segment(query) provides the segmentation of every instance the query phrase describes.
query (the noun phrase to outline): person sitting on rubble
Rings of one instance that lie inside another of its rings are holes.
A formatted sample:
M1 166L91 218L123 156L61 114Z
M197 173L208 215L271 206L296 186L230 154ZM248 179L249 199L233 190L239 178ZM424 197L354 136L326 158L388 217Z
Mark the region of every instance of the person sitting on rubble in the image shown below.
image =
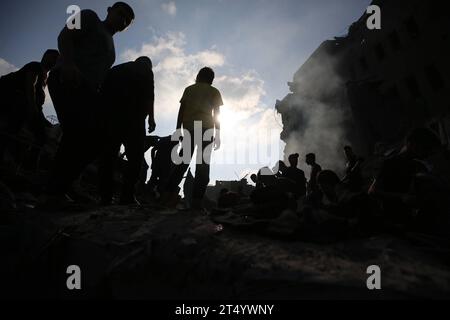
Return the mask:
M291 180L295 182L296 184L296 189L295 193L297 197L302 197L306 195L306 180L304 171L298 168L298 164L299 154L298 153L289 155L288 159L290 166L286 168L284 172L283 177Z
M340 199L341 194L344 190L340 180L336 173L330 170L323 170L318 174L317 179L317 185L319 189L323 194L322 203L324 207L329 207L336 206Z
M339 178L336 173L330 170L323 170L318 174L317 181L319 189L322 193L321 204L321 208L326 210L336 216L349 219L363 219L367 221L378 213L376 204L369 198L366 192L355 192L350 189L347 184L343 183Z
M239 193L231 191L226 188L221 189L219 195L217 202L218 209L219 208L231 208L239 204L241 197Z
M426 233L431 233L437 235L442 235L448 237L450 234L450 197L447 196L450 194L450 151L443 145L436 145L435 151L425 160L429 171L425 173L419 173L415 178L413 182L414 191L418 196L418 206L412 227L416 230Z
M281 178L279 177L284 177L284 176L286 172L288 167L287 166L284 161L280 161L282 160L278 161L277 165L273 168L273 172L275 172L275 176Z
M43 105L45 101L45 88L47 84L47 76L49 71L54 67L59 56L58 50L52 49L48 49L44 54L40 62L35 61L28 63L20 69L3 76L0 79L0 94L2 98L0 113L1 120L0 125L0 159L3 159L5 149L11 144L8 136L15 136L27 123L34 136L35 144L41 148L45 143L46 137L45 128L53 126L46 119L43 113ZM33 155L38 154L41 150L33 150Z
M302 207L299 213L302 222L301 227L301 236L306 239L321 238L335 241L336 240L357 236L365 236L370 235L380 230L380 220L378 217L379 211L377 206L365 192L353 192L342 182L334 171L328 170L322 170L317 177L317 187L321 193L320 202L315 205L307 205Z
M254 173L250 175L250 180L255 184L255 188L258 189L262 187L262 185L260 181L258 181L258 175Z
M347 161L346 166L345 172L345 176L341 179L343 183L347 184L347 185L351 190L356 191L360 190L363 184L363 180L361 171L361 167L364 160L363 158L357 156L353 151L352 146L344 146L344 153Z
M124 146L127 159L127 168L124 175L124 179L120 201L121 204L131 204L138 203L135 197L135 188L140 174L145 152L145 122L147 118L148 132L152 133L155 129L154 112L154 79L151 60L144 56L138 58L133 62L123 63L112 68L108 73L102 87L102 95L104 106L104 113L106 121L106 139L100 169L100 191L103 204L111 204L113 199L113 179L114 165L122 143Z
M423 160L432 154L439 141L432 131L425 128L416 128L407 136L405 146L401 152L385 161L378 175L369 189L369 194L376 197L382 201L385 219L389 222L397 225L406 226L412 222L414 208L418 208L420 195L415 187L415 180L419 174L428 174L429 171Z
M294 210L296 209L295 193L297 187L295 182L282 177L279 179L269 167L264 167L258 171L257 178L257 183L258 187L251 193L250 198L253 204L259 208L260 214L265 217L276 217L284 210L290 208Z

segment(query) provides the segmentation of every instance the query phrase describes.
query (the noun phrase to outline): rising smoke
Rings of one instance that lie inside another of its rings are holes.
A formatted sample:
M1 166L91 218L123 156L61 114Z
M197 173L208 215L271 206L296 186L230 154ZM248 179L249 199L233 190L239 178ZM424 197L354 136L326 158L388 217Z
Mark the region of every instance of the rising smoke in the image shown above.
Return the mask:
M285 98L282 103L287 111L283 116L284 130L287 135L285 151L285 157L293 153L299 153L303 160L308 153L315 153L319 164L324 168L334 170L338 173L342 172L344 161L342 148L348 143L349 122L351 118L347 100L345 81L338 71L338 58L330 54L327 46L336 44L332 41L323 44L299 70L294 77L294 82L291 86L292 93Z

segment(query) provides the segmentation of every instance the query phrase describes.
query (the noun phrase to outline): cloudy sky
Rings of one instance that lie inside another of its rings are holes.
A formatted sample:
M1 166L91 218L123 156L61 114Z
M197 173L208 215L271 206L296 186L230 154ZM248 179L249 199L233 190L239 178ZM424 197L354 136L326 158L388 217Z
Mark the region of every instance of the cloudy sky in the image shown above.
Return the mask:
M365 0L175 0L129 0L129 4L135 9L136 19L129 29L115 36L117 63L121 63L142 55L147 55L153 60L156 85L155 113L157 125L156 135L164 136L173 133L180 99L184 88L193 83L198 69L206 65L213 67L216 72L215 86L221 91L225 104L222 110L223 142L222 149L214 154L214 161L226 164L215 164L212 168L212 180L232 179L265 165L273 165L280 146L277 136L281 130L281 122L274 111L275 101L284 97L288 92L287 82L291 80L295 72L322 41L345 33L349 25L361 16L370 1ZM46 48L56 48L56 39L68 16L66 10L69 5L76 4L82 9L89 8L97 12L101 20L106 16L106 9L113 1L95 0L42 0L38 1L2 0L0 6L0 74L7 73L33 60L38 60ZM252 145L259 133L264 138L256 151ZM45 108L46 114L54 114L49 96ZM254 157L255 151L260 156Z

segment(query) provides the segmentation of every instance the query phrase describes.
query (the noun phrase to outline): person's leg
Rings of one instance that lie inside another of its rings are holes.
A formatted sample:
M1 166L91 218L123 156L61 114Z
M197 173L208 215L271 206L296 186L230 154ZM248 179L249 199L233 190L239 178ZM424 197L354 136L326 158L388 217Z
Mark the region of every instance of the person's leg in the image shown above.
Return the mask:
M98 151L97 145L98 133L95 129L96 125L93 120L93 109L97 107L98 99L95 92L88 88L85 84L76 89L64 87L59 81L57 74L51 74L48 81L49 91L53 101L61 126L63 134L56 154L54 168L49 184L49 192L54 193L66 193L75 179L77 179L83 170L95 157Z
M202 201L204 196L206 192L207 187L210 180L210 165L212 149L212 141L202 141L200 145L197 146L196 169L195 175L193 195L193 205L198 207L201 206Z
M113 199L114 189L114 177L115 165L120 149L120 140L113 136L111 136L105 141L105 146L100 157L99 170L99 191L101 198L102 204L111 204Z
M131 121L126 131L126 134L124 138L125 153L128 161L125 174L124 175L124 180L121 197L121 203L135 203L135 187L140 175L144 155L145 139L145 120L140 115L136 115L136 121Z
M98 146L101 148L99 159L98 172L99 184L98 186L101 199L101 204L106 205L112 204L114 192L114 178L115 166L120 150L121 143L122 143L120 131L120 127L115 128L115 109L112 105L111 97L113 93L105 86L103 89L101 96L101 108L105 109L107 105L109 108L109 112L104 112L101 128L102 134L101 145Z
M171 158L172 157L168 157L169 166L170 170L169 176L165 182L162 182L163 186L162 189L163 191L161 199L162 203L167 202L172 206L171 199L176 197L180 190L179 186L182 180L184 175L189 167L190 162L195 149L193 135L189 135L184 137L182 145L182 149L179 155L184 159L182 163L176 165ZM167 152L172 152L172 150L167 150ZM189 154L185 154L185 152L189 152ZM177 145L173 146L177 148Z

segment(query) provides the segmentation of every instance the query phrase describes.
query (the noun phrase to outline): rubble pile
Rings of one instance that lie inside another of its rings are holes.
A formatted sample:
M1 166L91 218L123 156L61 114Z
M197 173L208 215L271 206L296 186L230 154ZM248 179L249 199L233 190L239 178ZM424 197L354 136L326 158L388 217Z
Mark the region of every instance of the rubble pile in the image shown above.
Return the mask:
M64 212L43 212L30 210L2 213L0 231L3 256L1 271L6 281L2 294L9 297L62 298L171 299L220 298L230 299L273 298L277 299L320 298L436 298L448 295L450 291L449 250L430 237L409 234L401 239L386 235L343 241L325 245L295 240L281 240L275 236L259 235L242 228L235 228L213 222L213 217L188 211L167 210L156 206L128 207L113 206L103 208L75 209ZM369 291L366 286L367 267L371 265L379 265L382 271L382 290L378 292ZM67 268L70 264L79 266L82 274L82 290L66 290Z

